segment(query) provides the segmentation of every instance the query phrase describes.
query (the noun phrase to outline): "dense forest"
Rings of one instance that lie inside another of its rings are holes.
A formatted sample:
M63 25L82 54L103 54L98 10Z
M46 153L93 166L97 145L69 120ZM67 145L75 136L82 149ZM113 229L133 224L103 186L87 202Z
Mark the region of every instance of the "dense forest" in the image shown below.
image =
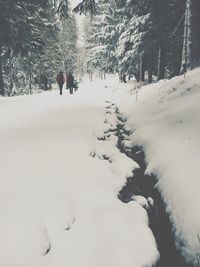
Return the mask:
M170 78L195 67L200 63L200 33L199 31L200 19L199 15L200 11L200 2L197 0L190 0L186 1L180 0L144 0L140 1L132 0L127 1L113 0L109 1L105 0L100 0L97 5L96 17L92 20L88 35L88 40L87 44L90 55L88 62L89 68L98 68L102 71L107 72L118 72L122 80L125 81L126 76L130 76L134 75L138 81L144 81L146 77L145 73L148 73L148 82L152 82L154 76L158 79Z
M48 90L54 81L56 73L60 70L66 72L70 71L74 73L81 72L81 76L88 72L91 76L93 72L98 71L102 77L107 73L118 73L120 80L126 82L127 78L135 77L137 81L146 81L150 83L155 80L173 77L199 65L200 61L200 33L199 29L200 21L200 0L101 0L97 1L91 0L84 0L72 10L68 0L20 0L16 1L10 0L0 0L0 94L9 96L17 94L30 93L38 88ZM86 15L81 31L84 31L84 43L82 48L78 47L78 32L75 13Z
M74 15L70 11L70 7L68 1L64 0L60 1L52 0L21 0L17 1L9 0L0 0L0 95L11 95L29 93L38 88L46 89L51 88L51 84L55 81L55 76L58 70L63 69L67 66L68 70L73 71L76 67L76 57L77 53L76 49L77 29Z

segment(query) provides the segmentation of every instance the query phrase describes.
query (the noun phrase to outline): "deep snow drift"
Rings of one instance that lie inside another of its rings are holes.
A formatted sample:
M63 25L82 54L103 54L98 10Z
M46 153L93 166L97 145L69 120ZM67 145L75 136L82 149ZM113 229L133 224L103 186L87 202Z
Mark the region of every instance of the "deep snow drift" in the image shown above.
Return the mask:
M69 96L67 91L62 97L56 92L43 93L38 95L7 98L0 98L0 160L1 164L0 193L0 266L7 267L46 267L67 267L132 267L152 266L158 258L158 253L153 235L148 226L147 212L137 202L132 202L127 205L120 202L117 197L118 191L126 181L126 177L137 167L136 163L120 153L116 147L116 141L114 135L109 142L102 143L96 138L102 135L106 127L115 127L115 119L112 115L107 117L107 123L104 122L106 116L105 109L108 100L112 101L113 89L108 83L105 88L103 83L99 81L92 84L82 84L79 91L74 96ZM99 160L104 153L109 153L112 158L112 164L105 160ZM95 153L99 157L90 157Z
M180 248L186 259L197 263L197 259L200 252L200 213L199 208L200 172L199 168L200 160L200 69L195 70L186 74L186 77L180 76L168 81L162 81L156 84L145 86L138 90L134 89L132 85L123 86L123 88L116 90L116 94L121 111L128 120L127 125L134 131L129 140L124 144L128 147L135 144L144 146L148 167L146 172L156 174L159 178L157 185L162 194L173 224L176 237L177 245ZM136 103L136 93L139 97Z

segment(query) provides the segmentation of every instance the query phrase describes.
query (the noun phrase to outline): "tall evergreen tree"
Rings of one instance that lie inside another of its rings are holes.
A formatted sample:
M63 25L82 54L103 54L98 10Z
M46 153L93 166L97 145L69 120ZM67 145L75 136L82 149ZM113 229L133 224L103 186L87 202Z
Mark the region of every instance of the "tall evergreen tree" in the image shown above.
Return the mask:
M118 26L120 22L120 16L119 18L116 2L114 1L101 0L98 4L97 13L95 17L91 21L89 32L87 40L88 60L88 67L98 69L100 73L104 72L111 73L118 71L118 61L116 53L117 43L119 36L119 30Z
M60 37L62 50L62 54L64 62L64 68L66 72L73 72L75 73L77 69L77 60L78 50L77 46L78 36L76 20L74 15L73 14L66 20L62 20L61 25Z
M31 66L34 62L33 58L44 49L46 40L45 39L45 34L47 26L49 22L47 16L47 12L50 8L55 9L60 16L67 15L68 9L67 10L68 0L42 0L44 1L36 0L20 0L16 1L8 0L0 0L0 7L1 5L0 14L0 94L5 96L5 79L8 78L8 74L3 72L6 67L7 63L11 64L10 62L14 63L16 60L12 60L12 58L17 58L20 52L21 57L26 57L30 70ZM18 63L22 60L17 60Z
M184 31L183 40L182 61L182 68L188 70L186 69L191 69L196 66L199 65L200 59L200 51L199 47L200 43L199 22L200 22L199 16L200 8L200 2L196 0L186 0L185 6L184 21Z
M58 16L64 18L68 17L69 12L68 7L68 0L20 0L16 1L6 0L0 0L1 9L0 10L0 94L3 95L12 93L12 87L17 79L16 74L23 73L23 68L26 79L21 79L21 81L25 80L29 82L30 91L34 78L34 70L37 73L38 66L41 61L41 56L49 53L49 57L53 54L52 50L59 50L56 44L57 40L56 39L58 35L58 29L55 22L58 20Z
M74 9L73 11L80 14L85 14L85 15L89 13L92 15L95 15L96 13L96 1L94 0L82 0Z
M8 0L1 0L0 3L1 7L0 12L0 59L0 68L1 66L0 75L0 94L3 95L5 94L3 77L3 69L2 71L4 57L2 60L2 55L7 55L12 53L17 54L20 52L24 54L31 50L37 49L43 45L43 39L40 33L39 29L44 26L43 20L41 15L41 11L46 5L45 1L33 0L35 1L27 1L23 0L15 2Z

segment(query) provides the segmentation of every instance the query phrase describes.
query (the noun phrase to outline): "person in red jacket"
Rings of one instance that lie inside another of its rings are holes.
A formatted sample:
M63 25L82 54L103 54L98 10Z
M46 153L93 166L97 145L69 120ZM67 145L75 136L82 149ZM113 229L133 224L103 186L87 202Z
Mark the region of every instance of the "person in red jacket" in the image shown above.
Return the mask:
M62 92L63 86L65 82L65 78L64 77L63 72L61 72L57 75L57 79L56 79L59 86L60 94L61 96L62 94Z

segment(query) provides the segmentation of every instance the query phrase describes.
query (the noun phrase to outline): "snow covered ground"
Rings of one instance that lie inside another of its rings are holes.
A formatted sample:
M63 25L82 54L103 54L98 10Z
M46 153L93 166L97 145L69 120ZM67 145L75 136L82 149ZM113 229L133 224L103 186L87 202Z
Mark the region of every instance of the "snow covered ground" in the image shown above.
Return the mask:
M108 126L115 127L115 117L111 115L106 117L106 107L109 101L113 101L113 88L115 81L111 80L107 85L98 80L92 84L82 84L79 91L74 95L70 96L67 91L63 96L58 95L58 91L43 93L36 95L0 99L0 160L1 164L0 191L0 266L7 267L56 267L128 267L152 266L159 257L154 238L148 226L147 212L135 201L124 205L117 197L118 191L125 182L128 175L137 167L136 163L120 153L116 148L116 140L114 136L107 142L102 142L96 138L102 135ZM103 159L102 154L110 155L112 162ZM193 136L191 132L190 143ZM179 126L183 127L184 123Z
M151 266L157 261L159 256L154 238L148 226L148 219L146 211L138 202L122 203L116 196L134 169L138 168L138 164L117 150L117 136L107 131L116 129L117 119L115 107L127 118L127 128L133 132L123 144L127 147L138 145L144 146L147 163L147 173L155 173L158 178L157 186L163 197L174 228L177 244L187 260L195 262L200 252L200 220L199 203L200 173L199 169L200 149L200 118L199 114L200 100L200 68L186 74L188 75L142 87L138 89L133 82L122 86L113 78L105 82L97 80L92 83L82 83L77 94L70 96L67 91L63 96L58 95L58 91L43 93L36 95L0 99L0 159L1 165L0 188L0 266L9 267L46 267L62 266L79 267L136 267Z
M146 159L148 163L147 173L155 173L159 178L157 185L167 205L167 211L169 212L176 236L177 245L181 250L187 260L192 261L197 264L200 251L200 213L199 209L200 175L200 171L199 167L200 163L200 69L195 70L186 74L186 77L176 77L169 81L161 81L156 84L145 86L138 90L135 90L132 85L123 86L123 88L116 90L116 95L121 111L128 120L127 124L133 131L129 141L126 142L126 146L142 145L145 149ZM139 97L136 103L136 93Z

